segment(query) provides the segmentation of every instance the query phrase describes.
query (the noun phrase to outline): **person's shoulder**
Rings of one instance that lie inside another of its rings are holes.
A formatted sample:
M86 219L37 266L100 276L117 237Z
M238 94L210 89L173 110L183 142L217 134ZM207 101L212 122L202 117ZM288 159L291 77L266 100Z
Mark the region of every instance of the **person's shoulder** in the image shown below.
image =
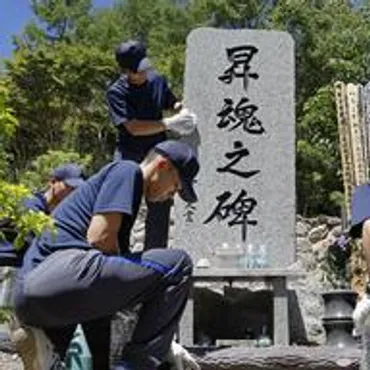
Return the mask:
M47 204L46 199L43 193L44 192L37 192L33 194L31 195L33 196L28 197L23 200L23 205L26 209L36 211L42 211L46 213L47 213Z
M115 166L121 169L131 171L137 172L135 171L140 171L140 166L137 162L130 160L118 160L113 162L112 161L112 166Z
M110 84L107 90L107 94L109 95L124 94L127 92L128 88L128 83L127 79L125 75L121 75L120 77L115 80L112 84Z
M162 83L166 82L166 78L163 75L159 74L156 70L150 70L152 71L148 72L147 78L150 83Z
M162 75L155 71L153 71L149 81L150 81L150 85L156 90L160 91L164 91L170 88L166 77Z
M110 172L113 176L126 177L130 175L137 177L135 176L142 176L142 172L139 164L133 161L127 160L118 160L110 163L106 165L103 169L103 172L104 170L108 176Z

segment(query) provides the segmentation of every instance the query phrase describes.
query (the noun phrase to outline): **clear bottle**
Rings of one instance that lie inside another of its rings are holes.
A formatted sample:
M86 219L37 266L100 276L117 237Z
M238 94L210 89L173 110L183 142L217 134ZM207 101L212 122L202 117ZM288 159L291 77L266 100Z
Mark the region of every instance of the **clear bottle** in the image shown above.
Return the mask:
M267 250L266 245L262 244L263 245L259 245L257 255L256 267L259 268L265 268L269 265L268 264L267 258L268 258L267 254Z
M235 267L243 269L245 264L245 254L241 245L240 244L236 244L235 247L236 262L236 266Z
M250 243L247 247L247 268L254 268L256 267L257 257L257 247Z
M268 335L267 327L265 324L262 328L261 333L257 340L257 346L260 347L268 347L272 345L272 341L270 337Z

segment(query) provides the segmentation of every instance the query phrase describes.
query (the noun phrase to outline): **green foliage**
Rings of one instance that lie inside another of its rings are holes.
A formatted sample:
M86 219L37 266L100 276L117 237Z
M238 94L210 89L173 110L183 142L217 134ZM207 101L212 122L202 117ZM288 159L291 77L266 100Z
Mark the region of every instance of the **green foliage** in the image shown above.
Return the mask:
M9 144L10 139L14 134L19 121L14 117L12 109L8 105L8 98L9 92L7 86L7 82L5 79L1 79L0 82L0 177L5 176L6 172L8 156L6 150Z
M54 151L50 150L46 153L36 158L31 164L30 169L27 169L20 174L20 182L29 188L35 190L44 187L50 177L50 175L55 168L61 165L72 162L81 166L85 173L91 164L92 160L92 156L90 155L82 156L76 152Z
M0 323L2 323L10 321L11 317L11 315L15 312L13 312L14 310L10 308L0 308Z
M20 217L14 220L16 225L18 234L16 238L13 243L16 248L23 248L24 242L30 231L35 235L39 235L46 229L54 232L54 225L53 220L50 216L45 214L42 212L36 212L31 210L27 210L27 211L23 209Z
M22 200L26 197L30 195L30 191L22 184L18 185L10 183L0 176L0 219L7 219L14 223L18 232L18 234L14 242L15 247L21 247L25 237L31 229L35 234L39 234L44 227L51 227L52 223L50 218L42 214L30 211L26 212L22 204ZM8 105L7 97L9 92L5 84L2 84L0 90L0 127L1 137L4 142L14 134L14 131L17 121ZM2 175L6 172L6 168L2 168ZM6 149L1 146L2 151ZM5 235L0 235L3 239ZM4 160L4 165L7 165Z
M312 97L308 98L303 106L301 120L299 123L297 133L298 137L297 144L297 176L299 181L297 191L298 207L303 214L311 214L317 212L318 210L322 213L333 213L340 214L340 205L337 201L339 197L333 198L332 195L341 190L340 176L340 164L338 130L333 89L331 85L320 88Z
M271 16L271 27L290 32L294 38L296 50L297 114L297 184L298 212L308 215L324 213L339 214L340 204L343 198L338 196L342 189L339 144L334 98L332 87L334 82L338 80L355 83L366 83L370 77L370 20L367 14L369 7L365 9L354 9L344 0L325 1L293 0L284 2L279 2Z
M12 109L8 105L8 100L9 92L6 86L6 80L0 80L0 137L3 142L9 139L14 134L16 127L18 123L17 119L14 117Z
M16 167L20 168L31 158L40 155L50 149L55 150L74 150L83 154L90 153L100 159L100 163L113 153L113 129L108 121L105 94L106 81L113 73L113 63L111 56L93 47L87 47L80 45L70 45L62 42L54 46L42 45L34 50L20 49L8 64L8 75L11 80L12 86L10 97L10 102L19 119L20 125L11 147L14 154Z
M46 32L45 36L49 38L61 40L62 39L75 30L76 24L80 19L86 17L91 7L91 0L75 0L71 1L61 0L31 0L32 8L39 20L45 23L46 27Z
M265 12L269 10L268 3L267 1L255 0L246 1L240 0L199 0L191 3L190 12L195 25L206 25L215 27L238 28L261 28L266 21Z
M272 26L290 32L294 37L296 49L297 73L297 81L299 104L301 104L319 88L332 83L337 80L341 80L345 82L366 82L369 76L370 36L369 19L360 11L355 11L349 6L347 1L337 0L326 2L319 2L313 5L311 0L292 0L288 2L279 2L272 16Z
M0 205L1 203L0 212L0 219L8 218L15 219L19 219L22 214L22 206L20 206L21 200L30 195L30 191L23 185L19 185L11 184L3 180L0 180L0 187L1 191L0 196Z

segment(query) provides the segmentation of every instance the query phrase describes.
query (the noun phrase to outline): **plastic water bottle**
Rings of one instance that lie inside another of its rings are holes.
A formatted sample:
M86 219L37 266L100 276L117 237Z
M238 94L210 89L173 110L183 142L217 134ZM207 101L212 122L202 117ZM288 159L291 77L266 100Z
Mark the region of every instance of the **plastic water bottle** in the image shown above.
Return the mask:
M257 247L252 244L248 244L247 249L247 268L254 268L258 267L256 265L258 254Z
M262 327L262 331L260 336L258 337L257 342L257 347L268 347L272 345L272 341L270 337L268 336L267 332L267 328L265 325Z
M92 370L92 356L88 345L81 325L78 325L73 336L73 338L70 343L66 355L66 370Z
M266 245L263 244L258 247L258 249L256 265L257 268L263 268L267 267L268 264L267 259L267 250Z
M244 250L240 244L236 244L235 246L236 260L236 265L235 267L242 269L246 268L245 267L246 261L246 254Z
M263 245L258 245L248 244L247 249L246 264L246 268L264 268L268 266L268 261L267 250L266 245L262 244Z

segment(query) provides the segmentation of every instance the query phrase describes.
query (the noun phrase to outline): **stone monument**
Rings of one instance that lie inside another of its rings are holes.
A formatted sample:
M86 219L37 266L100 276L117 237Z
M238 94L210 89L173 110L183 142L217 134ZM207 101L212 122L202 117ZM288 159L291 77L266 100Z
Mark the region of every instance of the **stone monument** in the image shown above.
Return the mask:
M286 278L285 271L295 260L295 108L294 47L292 38L288 33L258 30L230 30L206 28L199 28L190 33L187 40L185 81L184 88L185 105L195 112L198 118L198 131L185 139L198 150L201 169L195 186L200 200L194 204L185 204L179 200L175 205L175 225L173 246L188 250L196 264L211 267L202 279L212 280L212 276L219 279L228 274L229 282L235 278L244 281L248 278L266 281L273 290L274 324L274 344L285 344L289 343ZM192 343L192 300L190 298L180 331L184 343ZM266 275L263 271L255 271L256 267L265 268ZM214 268L224 268L223 271L210 271Z
M217 248L225 244L247 250L248 244L266 247L267 265L271 267L286 267L293 263L295 258L295 126L294 97L295 93L293 40L289 34L282 32L201 28L190 32L187 42L185 85L185 105L195 111L198 117L198 133L186 139L198 149L201 168L196 185L199 201L195 204L185 204L178 200L175 209L174 245L188 250L196 262L201 258L211 258Z

